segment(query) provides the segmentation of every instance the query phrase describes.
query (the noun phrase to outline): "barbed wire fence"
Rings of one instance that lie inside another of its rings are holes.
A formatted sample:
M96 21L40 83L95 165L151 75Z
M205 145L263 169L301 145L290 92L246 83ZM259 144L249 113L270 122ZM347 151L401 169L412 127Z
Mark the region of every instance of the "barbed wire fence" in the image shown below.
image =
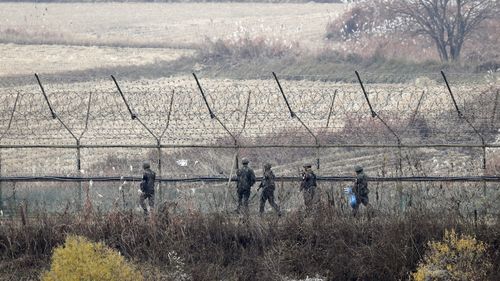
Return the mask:
M83 201L89 198L89 189L101 183L103 191L110 182L118 183L123 202L125 186L132 190L140 178L140 165L143 160L150 160L158 174L158 196L162 201L170 190L183 190L177 186L204 187L208 183L220 186L229 185L241 156L248 157L257 169L265 162L272 162L280 183L300 181L297 169L305 162L313 162L322 183L351 181L353 164L362 164L374 183L395 182L400 194L403 182L426 182L480 184L485 195L490 187L497 187L500 160L498 156L500 120L498 78L492 75L477 83L463 83L462 77L440 73L434 79L422 78L406 84L382 84L373 82L379 74L366 74L355 72L356 84L287 79L272 73L267 79L241 80L201 79L197 76L148 80L128 80L113 76L108 79L85 81L65 81L39 76L18 78L12 84L5 82L0 85L0 209L4 209L7 201L16 201L16 193L23 184L38 183L38 195L56 193L69 183L75 184L76 196L64 199L80 208ZM91 200L117 201L98 191ZM50 192L41 187L54 184Z

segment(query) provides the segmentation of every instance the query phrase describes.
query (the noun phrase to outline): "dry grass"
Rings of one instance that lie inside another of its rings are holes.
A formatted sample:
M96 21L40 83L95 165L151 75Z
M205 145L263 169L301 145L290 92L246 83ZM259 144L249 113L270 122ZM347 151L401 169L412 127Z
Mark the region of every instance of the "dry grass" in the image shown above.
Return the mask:
M96 44L112 39L125 42L139 40L145 42L163 44L192 44L201 43L205 37L211 38L215 37L222 38L240 32L256 33L268 37L278 35L301 41L311 41L315 44L322 41L323 28L327 21L343 9L341 4L309 4L217 3L98 3L76 4L55 4L1 3L0 22L4 29L14 28L21 31L23 27L30 33L40 32L47 41L50 37L65 38L70 42L78 37L93 38Z
M128 213L115 212L104 215L93 213L85 216L68 214L49 216L42 214L23 225L18 222L5 222L0 229L1 266L0 271L5 280L17 274L29 280L36 280L38 272L45 268L53 248L62 243L67 234L83 235L94 241L102 241L107 245L119 251L127 258L143 265L142 270L149 280L179 280L180 275L193 280L282 280L288 278L304 278L308 276L323 276L331 280L404 280L415 268L425 252L427 241L440 239L445 229L454 229L459 233L472 234L492 247L487 250L495 263L500 257L494 249L498 246L498 221L474 224L449 213L434 214L427 212L410 213L402 217L394 217L354 220L338 213L332 209L327 208L309 217L294 212L279 220L275 218L249 219L214 214L204 215L197 213L179 216L166 213L159 214L150 222ZM498 268L489 274L492 281L498 276Z
M318 48L322 44L324 25L343 8L343 4L312 4L220 3L77 3L70 4L26 3L0 3L0 42L4 43L27 44L36 45L36 48L9 44L1 45L2 53L15 54L14 58L4 57L3 66L4 71L0 75L30 73L34 71L43 72L56 68L60 71L86 68L87 66L100 67L110 65L120 65L130 59L129 65L141 65L152 60L169 59L185 53L184 48L191 49L199 45L207 38L231 38L240 34L270 38L283 38L294 41L300 41L303 46ZM161 50L150 50L103 48L103 47L155 47ZM90 60L84 64L74 63L80 53L89 56ZM163 48L173 48L180 49L176 55L171 49L165 55ZM23 57L24 64L19 65L18 57ZM75 45L81 47L70 47L62 45ZM39 59L50 54L50 58Z
M72 71L99 68L126 66L134 65L138 66L155 63L157 61L171 61L194 53L191 50L158 48L127 48L91 46L93 47L57 45L30 45L0 44L0 51L2 54L2 62L3 66L0 70L0 76L18 75L24 73L44 73L42 74L57 73L63 71Z

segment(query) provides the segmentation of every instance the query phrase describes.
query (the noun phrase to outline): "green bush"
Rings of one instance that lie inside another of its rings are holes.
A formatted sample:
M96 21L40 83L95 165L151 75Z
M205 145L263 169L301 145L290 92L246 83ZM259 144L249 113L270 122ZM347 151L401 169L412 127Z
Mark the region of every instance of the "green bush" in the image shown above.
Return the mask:
M52 257L52 262L50 271L44 273L42 277L42 281L68 281L72 280L121 281L134 281L143 280L142 275L117 252L107 247L102 243L94 243L81 236L68 236L64 245L56 248Z

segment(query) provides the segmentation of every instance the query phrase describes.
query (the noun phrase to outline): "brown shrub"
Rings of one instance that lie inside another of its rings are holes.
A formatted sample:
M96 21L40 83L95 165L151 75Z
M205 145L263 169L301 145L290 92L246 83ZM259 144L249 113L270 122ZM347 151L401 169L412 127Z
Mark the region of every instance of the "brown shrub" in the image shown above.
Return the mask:
M48 261L53 248L63 243L67 234L83 235L92 240L101 241L120 252L129 259L164 270L181 270L176 274L171 273L161 275L168 280L167 276L179 276L184 271L196 280L271 280L320 275L332 280L397 280L406 279L409 273L414 270L422 256L427 242L441 237L445 229L455 229L460 233L472 233L481 240L497 248L500 242L497 238L499 227L498 221L481 223L475 226L451 213L434 214L429 212L408 213L405 217L377 217L371 220L360 219L354 220L326 207L310 217L298 212L290 213L280 219L273 217L257 219L252 217L248 219L220 214L208 214L172 215L153 218L150 222L129 213L111 213L96 216L84 221L79 215L43 216L33 219L25 226L12 222L0 227L0 265L31 256ZM493 250L490 255L498 262L500 254ZM146 274L152 280L156 280L153 274ZM498 276L498 269L491 275ZM10 269L21 272L21 268Z
M327 24L326 31L326 38L330 40L344 40L359 38L364 33L372 32L384 25L386 22L394 19L394 15L382 0L377 0L375 1L362 1L353 5L337 18Z
M289 56L295 56L299 54L300 50L298 42L289 42L281 38L268 38L261 36L242 35L231 39L220 39L212 40L207 38L201 49L199 50L201 58L204 62L216 62L222 60L247 60L261 58L281 58Z

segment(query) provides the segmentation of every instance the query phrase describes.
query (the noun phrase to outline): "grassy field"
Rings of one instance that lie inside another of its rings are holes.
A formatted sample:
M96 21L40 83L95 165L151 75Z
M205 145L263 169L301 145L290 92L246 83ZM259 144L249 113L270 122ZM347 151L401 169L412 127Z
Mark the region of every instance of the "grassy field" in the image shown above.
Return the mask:
M229 3L176 3L166 4L144 3L86 3L64 4L28 3L0 3L0 44L2 55L2 68L0 75L28 74L34 72L48 72L130 65L135 66L156 61L167 61L189 53L184 49L194 49L208 38L229 38L242 35L260 36L298 42L308 48L319 48L323 45L324 29L329 20L343 10L344 6L340 4L273 4L253 3L247 4ZM154 46L157 50L147 49ZM82 62L81 57L87 58Z
M86 69L136 65L135 66L150 64L160 60L165 62L177 59L182 56L193 54L192 50L185 49L151 48L131 48L127 47L85 46L63 45L38 45L0 44L0 51L2 54L2 61L5 65L0 70L0 76L5 75L9 76L23 74L31 74L36 72L49 73L58 73L62 71L74 71Z
M3 66L0 72L0 85L13 76L30 75L34 72L53 75L61 80L73 80L77 77L107 77L113 73L131 79L155 78L187 74L194 71L206 77L221 78L251 79L269 77L271 71L287 75L293 79L307 79L355 82L354 69L380 74L369 81L383 83L406 83L421 75L439 79L439 71L445 69L449 72L473 74L464 79L475 81L495 65L477 63L458 63L444 64L437 62L431 47L428 55L422 56L418 51L393 42L390 52L376 52L383 46L383 42L333 42L325 39L325 26L348 7L342 4L301 3L294 4L242 3L0 3L0 49L4 55L0 59ZM398 76L384 75L395 72Z
M247 32L265 36L281 36L288 39L317 44L323 41L324 27L327 21L341 12L344 6L339 4L272 4L254 3L250 4L226 3L181 3L163 4L129 3L61 4L1 3L1 25L4 30L12 29L29 34L43 34L46 40L61 38L67 38L69 44L81 39L83 44L97 45L115 41L125 45L131 42L138 42L142 45L149 43L153 45L194 45L201 42L206 37L225 37L240 32Z

